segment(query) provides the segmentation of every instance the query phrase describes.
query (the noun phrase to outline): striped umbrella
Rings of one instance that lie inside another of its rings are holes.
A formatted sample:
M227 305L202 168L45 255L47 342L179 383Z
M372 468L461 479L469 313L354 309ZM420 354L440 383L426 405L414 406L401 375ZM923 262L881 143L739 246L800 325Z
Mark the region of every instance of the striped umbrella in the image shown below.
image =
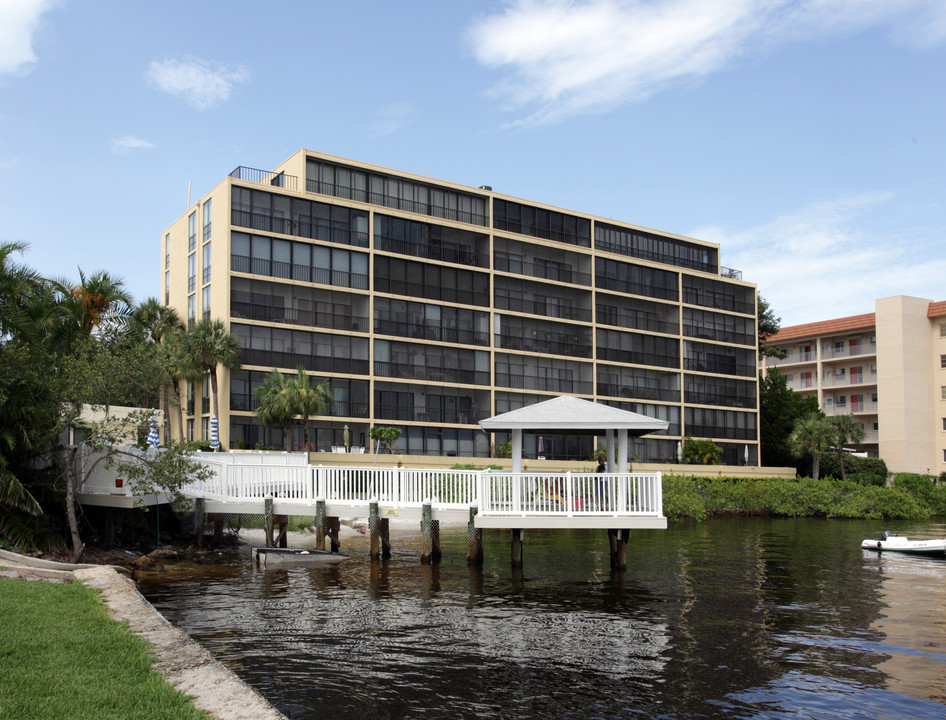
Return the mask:
M220 446L218 428L218 420L216 416L212 416L210 423L210 447L215 451L219 450Z
M157 412L153 412L150 422L150 428L146 443L151 447L158 447L160 444L159 434L157 424Z

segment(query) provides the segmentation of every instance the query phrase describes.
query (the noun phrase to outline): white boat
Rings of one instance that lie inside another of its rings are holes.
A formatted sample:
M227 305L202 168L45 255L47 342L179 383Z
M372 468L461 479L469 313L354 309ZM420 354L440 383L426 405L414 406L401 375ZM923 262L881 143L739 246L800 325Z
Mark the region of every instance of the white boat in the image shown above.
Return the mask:
M299 564L322 565L336 564L348 559L348 555L341 553L321 550L298 548L277 548L253 547L252 552L253 567L264 568L268 565L277 564Z
M894 551L904 553L934 555L946 555L946 539L916 540L912 541L903 536L898 536L889 531L884 531L879 538L862 540L862 549L882 551Z

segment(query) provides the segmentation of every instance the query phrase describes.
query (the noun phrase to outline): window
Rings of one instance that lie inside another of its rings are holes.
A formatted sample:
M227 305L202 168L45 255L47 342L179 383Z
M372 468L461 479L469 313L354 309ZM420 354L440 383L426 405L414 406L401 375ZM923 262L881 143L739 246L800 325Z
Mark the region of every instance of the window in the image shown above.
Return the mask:
M195 294L190 294L188 297L188 321L191 322L195 320L196 316L196 298Z
M844 377L846 373L846 369L842 367L843 368L837 368L834 374L838 377Z
M800 387L804 388L808 388L812 387L813 381L812 372L800 372Z
M188 292L193 292L196 288L196 253L191 253L188 258Z
M941 354L940 359L941 368L946 368L946 355L942 355Z
M834 344L834 349L835 353L839 355L844 353L845 345L843 341L836 341Z
M203 206L203 211L202 215L203 219L203 241L206 242L210 239L212 227L212 215L211 200L207 200Z
M941 398L942 400L946 400L946 386L941 386Z
M188 222L189 251L194 251L196 248L196 211L189 215Z
M847 397L843 395L837 397L837 406L840 407L846 407L847 403Z
M939 326L939 336L942 337L946 337L946 323L940 323Z
M946 417L942 418L942 428L945 432L946 430Z
M202 284L206 284L210 282L211 278L211 244L208 243L203 246L202 269Z
M824 404L826 408L832 407L833 405L833 398L829 397L825 397Z
M211 310L211 285L206 285L202 291L202 317L205 319L209 319Z
M787 373L785 376L787 384L793 382L794 378L794 374L792 373Z

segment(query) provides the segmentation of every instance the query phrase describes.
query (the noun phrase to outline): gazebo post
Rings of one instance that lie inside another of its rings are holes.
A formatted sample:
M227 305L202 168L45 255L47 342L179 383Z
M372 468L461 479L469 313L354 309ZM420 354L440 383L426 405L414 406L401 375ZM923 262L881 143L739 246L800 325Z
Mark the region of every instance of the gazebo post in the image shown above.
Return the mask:
M512 473L522 473L522 428L514 428L512 431L512 447L511 451L512 465Z
M618 431L618 448L617 467L619 468L619 472L623 473L627 472L628 464L628 433L626 429L622 429Z
M616 472L615 467L615 449L614 445L615 433L613 429L607 428L605 432L606 442L606 461L608 468L608 472Z

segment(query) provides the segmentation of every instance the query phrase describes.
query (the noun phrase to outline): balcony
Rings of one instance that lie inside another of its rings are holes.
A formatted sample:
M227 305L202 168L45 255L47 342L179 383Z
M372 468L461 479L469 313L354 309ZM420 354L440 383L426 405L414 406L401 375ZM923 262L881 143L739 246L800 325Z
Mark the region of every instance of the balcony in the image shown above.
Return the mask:
M288 175L282 172L267 171L243 166L239 166L230 173L230 177L235 179L267 185L296 191L298 179L296 176Z
M832 347L822 348L822 360L826 361L868 356L872 355L876 355L876 345L873 343L866 343L855 346L848 346L838 349Z
M531 277L587 286L591 284L591 277L590 273L579 272L570 266L555 262L533 262L515 257L505 257L501 254L497 253L494 259L494 270L504 272Z
M368 318L345 314L336 314L304 310L273 305L267 305L245 302L231 301L231 314L234 318L255 320L266 322L274 322L311 327L360 332L368 332Z
M442 383L455 383L479 385L489 385L489 373L457 368L446 368L434 366L379 361L375 360L374 365L376 375L386 377L419 380Z
M853 375L847 374L839 376L835 375L830 375L823 378L821 385L824 388L838 388L856 386L875 385L877 381L877 374L873 372L855 374Z

